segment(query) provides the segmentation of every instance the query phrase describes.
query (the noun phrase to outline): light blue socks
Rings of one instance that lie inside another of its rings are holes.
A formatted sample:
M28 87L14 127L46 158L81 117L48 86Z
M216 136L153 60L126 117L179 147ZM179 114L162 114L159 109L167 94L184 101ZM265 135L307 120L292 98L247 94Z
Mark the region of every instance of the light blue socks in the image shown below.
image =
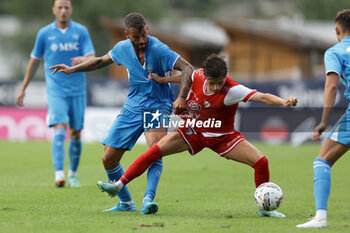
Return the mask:
M81 138L70 138L69 149L70 168L71 171L76 172L78 168L80 160L82 147Z
M56 171L63 171L64 169L65 154L64 145L66 134L66 130L63 128L58 128L58 129L54 131L51 150L52 152L52 157L54 169Z
M162 159L160 159L152 163L148 169L147 178L147 185L144 198L148 198L151 199L152 202L155 197L155 196L157 188L159 182L163 167L163 164Z
M330 169L332 165L328 162L325 160L321 159L317 157L314 161L313 163L314 175L314 192L316 204L316 210L327 210L327 205L330 192L331 184L331 174Z
M118 166L112 169L106 169L106 171L108 178L109 181L118 181L124 173L123 169L120 163L119 162ZM122 190L118 193L118 197L120 198L121 202L128 202L132 201L132 198L127 186L124 186Z

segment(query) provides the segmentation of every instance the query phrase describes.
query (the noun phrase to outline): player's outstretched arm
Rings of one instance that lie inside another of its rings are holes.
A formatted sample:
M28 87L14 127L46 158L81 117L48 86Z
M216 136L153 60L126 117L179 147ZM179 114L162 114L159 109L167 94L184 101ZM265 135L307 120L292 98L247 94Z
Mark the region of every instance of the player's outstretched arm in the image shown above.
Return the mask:
M260 93L260 92L256 94L250 99L250 101L255 102L261 103L272 106L283 106L287 107L296 106L297 104L297 98L293 97L289 97L289 98L285 100L275 95L267 93Z
M33 58L31 58L28 63L25 75L20 89L17 95L16 100L17 105L21 107L24 106L23 101L25 95L25 91L37 69L39 65L40 61L40 60Z
M101 57L96 57L88 60L80 64L71 67L64 64L61 64L50 67L50 69L54 69L53 74L57 72L62 72L66 74L69 74L77 72L93 71L94 70L99 69L113 63L113 61L108 53Z
M324 97L323 110L321 122L315 127L312 136L315 141L320 140L320 138L326 127L327 122L332 109L334 105L338 88L338 81L339 77L337 73L332 72L327 74L324 91Z
M74 66L84 62L90 59L95 58L95 55L93 54L89 54L85 56L80 56L71 58L71 62L72 66Z

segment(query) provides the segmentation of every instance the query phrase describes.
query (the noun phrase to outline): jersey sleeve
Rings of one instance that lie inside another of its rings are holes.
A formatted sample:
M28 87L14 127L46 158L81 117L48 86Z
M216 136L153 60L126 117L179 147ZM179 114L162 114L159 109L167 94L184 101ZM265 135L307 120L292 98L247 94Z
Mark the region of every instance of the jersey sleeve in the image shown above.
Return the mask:
M158 53L160 55L163 69L166 71L170 71L174 69L174 66L176 62L179 57L179 54L170 49L167 45L161 42L159 42Z
M257 93L259 93L255 90L253 90L244 86L240 84L239 84L230 88L226 95L224 100L224 104L227 106L235 104L241 102L246 102L250 99Z
M31 56L32 58L41 59L44 53L45 49L45 45L44 34L42 30L38 30L40 31L37 34L35 44L33 49L31 53Z
M109 52L109 54L112 60L119 66L121 65L120 54L119 54L121 50L119 43L117 43Z
M326 75L331 72L334 72L338 74L339 77L342 73L342 64L340 56L340 54L336 52L336 50L332 47L326 51L324 56L324 60Z
M82 32L82 50L83 56L89 55L91 54L95 54L95 50L90 36L88 31L85 27Z

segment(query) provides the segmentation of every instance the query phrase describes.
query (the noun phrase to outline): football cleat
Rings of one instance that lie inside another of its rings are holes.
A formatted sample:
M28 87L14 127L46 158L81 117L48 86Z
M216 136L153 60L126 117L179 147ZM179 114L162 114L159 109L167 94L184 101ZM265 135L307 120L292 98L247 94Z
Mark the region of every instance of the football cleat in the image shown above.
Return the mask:
M319 220L314 219L316 218L312 218L311 220L303 224L300 224L295 227L300 228L326 228L327 226L327 219Z
M110 197L115 197L118 193L118 192L112 183L108 183L100 181L98 181L97 184L98 188L102 191L100 192L107 192Z
M81 185L77 177L78 176L69 176L68 179L68 185L71 187L76 187L74 188L78 187L81 187Z
M155 214L158 210L158 205L150 200L151 199L144 199L140 212L142 214Z
M284 214L277 211L276 210L270 211L263 210L259 209L258 212L260 216L265 217L271 217L282 218L287 217Z
M64 177L59 177L61 178L56 179L55 184L57 188L61 188L65 186L66 181L65 181Z
M132 212L136 211L136 207L135 203L128 204L126 203L121 203L121 202L119 203L113 207L109 209L103 211L105 212L116 211L114 212L123 211L130 211Z

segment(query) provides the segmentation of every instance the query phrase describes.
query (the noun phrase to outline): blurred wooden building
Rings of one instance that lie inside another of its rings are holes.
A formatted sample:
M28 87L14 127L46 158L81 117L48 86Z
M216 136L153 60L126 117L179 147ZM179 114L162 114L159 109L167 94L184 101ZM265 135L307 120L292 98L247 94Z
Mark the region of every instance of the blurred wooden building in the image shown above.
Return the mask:
M238 79L255 80L295 80L306 79L324 76L323 56L326 49L336 43L336 39L333 23L327 22L304 22L289 20L275 21L277 20L246 20L242 19L232 22L226 23L218 22L217 24L225 30L229 38L226 50L228 57L230 74Z
M203 19L197 19L197 23L193 23L193 20L184 20L173 26L165 25L149 25L149 34L155 36L188 61L195 67L200 67L205 57L212 53L219 53L226 56L229 64L229 74L239 80L255 81L264 80L298 80L318 77L323 79L324 75L323 57L325 50L337 42L335 35L333 22L307 22L285 19L280 20L244 19L228 22L216 22L210 27L210 22ZM103 18L100 23L111 35L111 48L120 40L125 40L123 24L121 20L117 21ZM125 67L118 67L114 65L110 69L110 77L122 79L127 79L127 73Z

